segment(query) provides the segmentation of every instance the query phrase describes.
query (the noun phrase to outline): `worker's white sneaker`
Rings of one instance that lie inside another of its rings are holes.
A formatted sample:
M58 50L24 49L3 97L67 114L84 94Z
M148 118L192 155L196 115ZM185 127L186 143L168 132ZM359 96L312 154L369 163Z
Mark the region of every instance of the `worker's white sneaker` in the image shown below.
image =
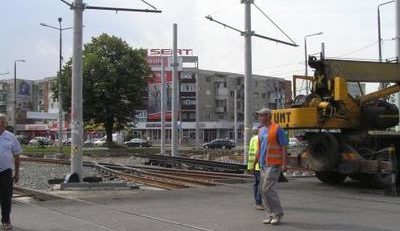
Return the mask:
M2 223L3 229L4 230L12 230L12 226L11 223Z
M264 206L260 204L261 205L256 205L255 208L257 210L265 210Z
M273 218L269 217L261 222L263 222L263 224L271 224L272 219Z
M279 225L281 222L281 218L282 220L283 215L280 215L273 217L271 220L270 224L275 225Z

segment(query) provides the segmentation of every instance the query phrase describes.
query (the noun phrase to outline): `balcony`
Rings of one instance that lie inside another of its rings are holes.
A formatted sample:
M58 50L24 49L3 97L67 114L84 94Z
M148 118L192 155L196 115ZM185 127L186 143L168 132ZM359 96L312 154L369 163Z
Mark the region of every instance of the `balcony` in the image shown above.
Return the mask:
M225 107L216 107L215 109L216 113L225 113Z
M225 87L217 87L216 89L215 98L218 100L228 99L229 97L229 89Z

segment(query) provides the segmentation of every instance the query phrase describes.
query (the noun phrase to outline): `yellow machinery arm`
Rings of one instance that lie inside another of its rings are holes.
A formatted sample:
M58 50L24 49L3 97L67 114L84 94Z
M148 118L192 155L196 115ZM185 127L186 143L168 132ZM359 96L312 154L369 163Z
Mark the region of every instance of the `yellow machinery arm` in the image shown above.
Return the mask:
M304 76L294 76L293 79L304 79L313 82L312 94L303 97L305 98L302 103L290 108L273 110L273 121L280 124L283 128L296 129L368 129L365 123L370 124L371 118L365 116L371 112L381 114L379 118L391 118L391 122L380 121L379 123L382 129L389 124L393 124L393 122L398 116L398 111L387 105L372 105L378 100L400 91L400 64L394 63L386 63L359 61L337 60L327 60L315 61L316 73L314 77ZM354 98L348 93L347 82L395 82L396 84L375 92Z
M364 104L377 99L386 97L392 94L396 93L400 91L400 86L399 84L395 84L395 85L383 89L369 94L364 95L359 97L359 100L361 104Z

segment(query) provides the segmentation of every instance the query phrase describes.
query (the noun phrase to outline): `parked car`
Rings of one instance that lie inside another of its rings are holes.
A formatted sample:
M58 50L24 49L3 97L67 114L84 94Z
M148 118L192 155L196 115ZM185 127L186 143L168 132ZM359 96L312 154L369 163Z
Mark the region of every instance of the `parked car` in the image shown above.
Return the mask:
M24 145L29 143L29 138L27 136L23 135L16 135L16 137L20 143L20 144L24 144Z
M87 139L84 143L84 147L94 147L94 143L100 139L97 138L93 138L91 139Z
M299 140L296 138L289 138L289 147L295 147L299 145Z
M231 149L235 147L236 146L234 141L225 139L216 139L202 145L204 147L202 148L211 149Z
M301 139L297 138L289 138L289 148L305 148L307 146L307 142Z
M63 145L71 145L72 141L72 138L67 138L62 141Z
M150 147L153 145L147 140L146 140L138 138L133 138L135 139L132 139L128 141L124 142L124 146L125 145L128 147Z
M49 138L45 137L34 137L34 138L30 140L28 144L31 145L53 145L52 141Z
M107 140L107 138L105 135L104 137L95 141L94 140L93 146L96 147L103 147L105 144Z

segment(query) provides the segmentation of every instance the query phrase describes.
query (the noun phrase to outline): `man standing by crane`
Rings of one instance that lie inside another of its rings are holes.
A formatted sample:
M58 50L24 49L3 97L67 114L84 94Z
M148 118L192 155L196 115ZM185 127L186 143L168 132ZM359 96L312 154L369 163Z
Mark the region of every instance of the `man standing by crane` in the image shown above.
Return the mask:
M284 214L282 208L278 195L275 189L277 183L281 172L286 170L287 162L287 149L288 141L284 131L278 124L272 123L272 114L271 110L267 108L264 108L257 112L257 113L261 127L258 132L259 148L255 163L259 163L261 171L261 187L262 198L267 215L267 218L262 222L265 224L270 224L275 225L280 224L282 218Z
M10 219L13 181L18 183L19 177L19 166L20 162L18 154L22 153L22 148L14 134L6 130L7 124L7 118L4 114L0 114L0 197L1 205L2 225L4 230L11 230L12 228ZM14 160L14 178L12 175L12 168L13 158Z

